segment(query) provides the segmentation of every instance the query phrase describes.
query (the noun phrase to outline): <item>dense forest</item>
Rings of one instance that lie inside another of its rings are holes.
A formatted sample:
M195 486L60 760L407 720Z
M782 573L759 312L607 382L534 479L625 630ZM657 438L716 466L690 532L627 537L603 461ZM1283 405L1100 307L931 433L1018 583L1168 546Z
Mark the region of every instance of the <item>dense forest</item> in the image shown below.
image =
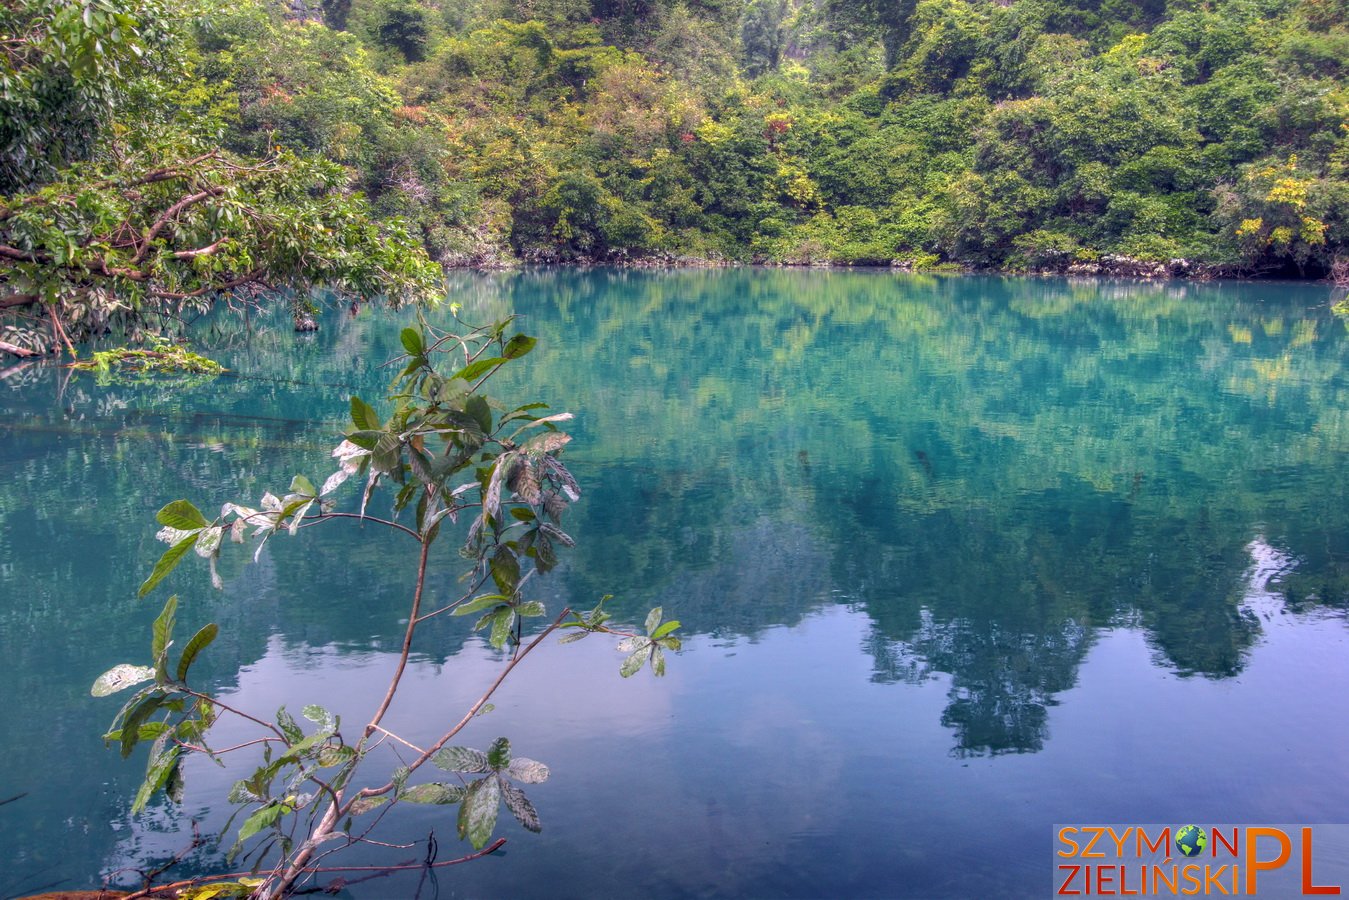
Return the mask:
M540 262L694 261L983 267L1011 270L1322 277L1334 271L1349 238L1349 25L1347 0L511 0L135 0L2 0L0 17L0 310L10 317L0 340L9 349L40 346L241 290L328 285L355 295L409 296L436 289L435 267Z

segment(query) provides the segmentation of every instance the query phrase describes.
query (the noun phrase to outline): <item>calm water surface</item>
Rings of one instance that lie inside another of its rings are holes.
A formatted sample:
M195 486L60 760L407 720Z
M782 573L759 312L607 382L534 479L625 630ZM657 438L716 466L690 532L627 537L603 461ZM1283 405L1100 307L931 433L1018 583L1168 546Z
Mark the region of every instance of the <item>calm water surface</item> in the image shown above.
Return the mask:
M617 677L620 655L599 639L539 650L462 739L482 748L501 733L554 774L531 792L546 827L537 837L505 822L506 853L438 875L440 897L972 897L1048 895L1053 822L1349 822L1349 631L1349 341L1323 287L913 277L877 272L596 272L461 278L450 291L473 321L520 313L541 346L496 392L517 403L540 398L578 415L567 457L586 492L566 523L580 544L538 589L553 610L608 594L628 621L657 603L683 622L687 638L666 679ZM150 600L134 595L157 552L153 510L181 495L208 509L287 485L297 471L322 479L351 394L381 398L406 315L330 312L317 336L293 335L280 318L224 323L204 341L235 373L197 386L99 386L92 377L39 366L0 371L0 692L4 721L0 806L0 897L96 882L99 874L168 857L185 846L192 823L221 832L229 811L210 805L240 772L195 766L182 807L155 806L138 822L126 815L144 760L123 761L99 739L117 704L87 695L101 670L146 655L149 623L169 590L181 594L180 631L219 621L223 634L199 665L212 687L255 711L317 702L360 722L377 700L399 641L414 555L396 539L343 526L270 543L258 565L226 564L224 592L214 592L201 566L185 566ZM458 619L428 627L394 714L396 731L428 741L492 680L500 660ZM444 859L454 853L453 822L443 809L414 807L389 818L384 840L410 843L436 831ZM353 898L412 897L417 878L351 886ZM452 598L458 561L445 541L432 600ZM348 853L348 864L421 858L419 848ZM186 871L221 867L219 850L191 856Z

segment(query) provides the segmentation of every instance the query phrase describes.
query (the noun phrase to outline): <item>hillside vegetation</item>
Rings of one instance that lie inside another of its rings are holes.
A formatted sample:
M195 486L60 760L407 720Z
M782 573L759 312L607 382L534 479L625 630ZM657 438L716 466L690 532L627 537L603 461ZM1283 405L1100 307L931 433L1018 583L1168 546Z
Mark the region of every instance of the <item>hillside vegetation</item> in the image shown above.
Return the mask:
M332 30L283 22L256 6L215 17L210 61L216 76L233 82L241 106L229 140L255 153L271 138L351 165L380 210L416 221L432 257L448 262L604 259L675 255L790 263L955 263L1012 268L1059 268L1120 255L1151 262L1181 259L1235 274L1323 275L1349 239L1345 67L1349 52L1344 0L1001 0L471 0L467 6L414 0L334 0L313 12Z
M1347 0L465 0L136 0L0 0L0 315L0 349L38 349L116 325L182 314L215 298L280 287L328 286L356 297L422 295L436 286L431 260L446 265L687 260L993 267L1014 270L1150 272L1324 277L1349 253L1349 107L1343 74L1349 55Z

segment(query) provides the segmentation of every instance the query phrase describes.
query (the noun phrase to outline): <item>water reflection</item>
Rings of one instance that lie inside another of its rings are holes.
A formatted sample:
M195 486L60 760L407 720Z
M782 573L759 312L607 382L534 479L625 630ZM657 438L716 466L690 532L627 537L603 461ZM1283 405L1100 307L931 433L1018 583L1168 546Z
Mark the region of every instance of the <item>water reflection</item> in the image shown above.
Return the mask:
M592 272L456 276L450 291L474 321L520 313L542 348L497 389L578 413L568 458L587 491L567 525L580 542L541 597L553 607L615 593L620 614L662 604L679 615L694 647L665 686L641 687L641 704L612 684L612 659L594 659L598 704L567 703L592 673L568 672L541 701L510 722L584 772L597 754L625 780L655 783L671 821L625 811L624 793L597 799L575 782L549 787L570 830L510 859L512 894L536 894L552 864L617 821L646 843L625 863L586 882L592 892L674 878L675 894L847 893L820 873L839 866L800 859L806 844L852 859L859 826L884 832L886 819L867 808L859 765L886 770L885 805L913 811L909 851L889 871L919 896L994 890L1008 874L991 865L957 877L928 864L996 788L991 814L1024 844L1039 840L1010 799L1039 790L1077 818L1160 820L1101 788L1071 802L1049 785L1052 771L1089 772L1091 753L1115 760L1114 788L1164 806L1180 775L1159 759L1177 729L1205 749L1230 748L1223 728L1241 711L1297 717L1339 712L1347 678L1334 655L1349 594L1349 506L1342 471L1349 438L1345 332L1316 287L911 277L862 272ZM211 339L234 374L186 393L158 386L108 387L40 365L0 373L0 636L9 665L0 675L13 733L41 736L8 747L0 781L45 800L0 808L0 868L30 879L60 855L92 867L166 845L151 837L181 818L112 836L138 775L96 739L111 711L87 701L87 684L145 634L152 611L133 595L156 548L149 519L162 500L189 495L206 508L286 482L296 470L321 479L349 394L382 395L404 315L340 312L314 337L295 337L281 321L217 322ZM259 566L227 568L227 592L212 593L203 572L175 573L183 630L219 620L223 635L202 670L215 684L269 704L296 685L335 698L394 645L408 584L397 539L330 532L270 545ZM1134 738L1083 708L1087 700L1129 710L1119 678L1175 703L1182 684L1193 692L1183 729L1171 715L1131 719ZM436 624L416 662L431 692L444 690L440 666L488 656L454 621ZM1255 687L1311 646L1324 668L1311 690L1287 699ZM1299 768L1268 782L1309 804L1326 777ZM1158 770L1156 790L1141 788L1117 744ZM969 766L995 766L995 784L969 782ZM433 581L451 587L457 559L444 559ZM1257 740L1248 757L1269 764L1279 753ZM731 780L726 749L751 768ZM597 749L595 734L622 735L616 746ZM56 746L70 762L59 772L49 765ZM1218 808L1199 788L1182 796ZM879 892L859 875L855 893Z

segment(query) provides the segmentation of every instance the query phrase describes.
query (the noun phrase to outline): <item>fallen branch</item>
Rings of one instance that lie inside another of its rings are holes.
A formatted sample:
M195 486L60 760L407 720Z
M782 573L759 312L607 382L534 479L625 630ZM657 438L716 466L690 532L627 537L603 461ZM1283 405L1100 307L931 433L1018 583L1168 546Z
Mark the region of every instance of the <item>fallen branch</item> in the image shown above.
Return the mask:
M0 341L0 351L8 353L21 358L28 358L39 355L36 351L21 347L4 341Z

